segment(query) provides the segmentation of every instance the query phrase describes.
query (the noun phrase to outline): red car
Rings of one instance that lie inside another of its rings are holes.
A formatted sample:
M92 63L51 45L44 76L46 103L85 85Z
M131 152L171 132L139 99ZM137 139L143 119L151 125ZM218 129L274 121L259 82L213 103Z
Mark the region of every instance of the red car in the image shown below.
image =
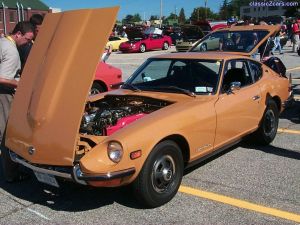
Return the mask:
M162 35L161 33L156 33L138 32L137 31L131 32L130 31L127 33L129 41L121 43L119 49L119 51L128 53L131 52L140 52L142 53L146 51L156 49L160 49L167 50L172 43L172 41L171 37L166 35Z
M98 63L92 87L90 91L91 96L92 95L97 94L103 92L109 91L115 88L112 87L112 86L121 82L122 82L122 71L119 69L103 62L102 61Z

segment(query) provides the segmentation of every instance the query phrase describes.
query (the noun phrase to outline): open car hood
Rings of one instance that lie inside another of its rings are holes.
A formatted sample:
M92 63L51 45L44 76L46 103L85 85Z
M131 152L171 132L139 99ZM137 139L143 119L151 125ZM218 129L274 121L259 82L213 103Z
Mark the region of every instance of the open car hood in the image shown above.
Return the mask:
M43 25L34 44L23 72L12 106L7 128L6 145L16 153L33 163L53 165L72 165L77 141L79 128L87 97L95 75L96 68L116 19L118 7L113 8L91 9L71 11L46 15Z
M132 28L127 28L129 29L126 29L127 38L130 40L134 40L136 38L144 38L145 36L145 35L141 30Z
M198 42L197 43L190 51L195 51L192 49L194 49L211 36L213 35L225 33L237 33L241 34L245 33L252 34L256 34L259 32L264 32L264 35L262 35L251 49L252 50L247 50L235 51L233 50L225 51L233 54L237 54L241 55L250 56L257 52L259 48L265 44L267 42L268 38L276 34L280 29L280 25L249 25L245 26L232 26L232 27L219 30L213 32L206 36ZM254 37L249 37L249 39L250 39Z

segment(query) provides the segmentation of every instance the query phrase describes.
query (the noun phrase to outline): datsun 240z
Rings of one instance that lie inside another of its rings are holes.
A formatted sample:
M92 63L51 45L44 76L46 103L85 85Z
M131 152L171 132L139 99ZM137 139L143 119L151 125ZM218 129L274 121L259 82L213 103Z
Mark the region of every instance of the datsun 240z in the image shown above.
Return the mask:
M88 96L99 56L99 47L104 47L115 20L118 8L71 11L47 15L26 66L14 100L8 123L5 143L8 148L2 151L3 170L7 180L17 176L17 166L22 165L32 170L39 181L59 187L58 179L68 179L80 184L98 187L116 187L131 184L135 195L145 207L157 207L170 201L178 191L185 169L251 135L255 137L255 142L261 144L269 144L275 137L278 125L278 117L290 95L290 84L288 79L262 64L245 55L222 53L176 53L157 56L150 58L117 90L92 96ZM101 29L93 29L99 26L102 20Z

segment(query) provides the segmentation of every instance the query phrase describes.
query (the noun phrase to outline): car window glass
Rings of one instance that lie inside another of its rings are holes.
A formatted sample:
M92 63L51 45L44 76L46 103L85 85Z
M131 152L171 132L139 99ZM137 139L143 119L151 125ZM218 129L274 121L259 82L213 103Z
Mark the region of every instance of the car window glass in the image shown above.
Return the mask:
M213 60L177 59L157 59L153 60L151 59L147 65L142 69L133 75L129 82L137 87L142 90L150 89L155 90L169 91L172 86L172 90L176 88L187 90L196 94L215 94L217 90L220 74L222 61Z
M249 85L253 83L251 74L250 74L248 66L246 61L244 60L230 60L226 65L224 72L224 76L222 86L222 90L223 92L227 92L230 88L232 82L240 82L241 86L241 88Z
M251 61L249 63L251 72L255 82L261 79L263 72L262 74L262 69L261 64Z
M171 61L166 60L162 60L160 61L150 62L146 68L140 72L140 75L136 77L136 78L133 83L134 84L146 82L155 80L163 78L167 76L168 72L170 67Z

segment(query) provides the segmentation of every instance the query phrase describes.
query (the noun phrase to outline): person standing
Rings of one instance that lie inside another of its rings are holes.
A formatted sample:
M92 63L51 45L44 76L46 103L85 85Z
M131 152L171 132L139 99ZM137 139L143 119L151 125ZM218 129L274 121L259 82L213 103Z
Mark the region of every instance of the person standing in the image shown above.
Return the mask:
M18 48L19 53L21 62L21 71L22 71L24 67L29 54L32 47L35 39L42 24L44 18L42 15L38 14L33 14L30 18L29 22L33 25L34 29L34 37L32 41L19 47Z
M280 37L284 35L285 33L284 31L280 30L275 36L273 42L274 42L274 46L271 51L271 54L274 55L274 51L277 49L279 50L280 54L283 54L281 45L280 41Z
M20 22L16 24L16 25L11 35L0 39L0 136L2 165L3 167L8 166L3 158L9 157L8 150L5 146L5 131L10 109L15 89L18 85L18 79L16 79L19 75L21 67L20 57L18 52L17 47L27 43L31 42L34 36L34 28L30 22ZM10 174L6 174L4 170L4 177L9 181L13 181L15 178Z
M295 19L293 20L292 29L292 38L293 48L293 52L297 52L297 50L299 43L299 33L300 35L299 25Z

